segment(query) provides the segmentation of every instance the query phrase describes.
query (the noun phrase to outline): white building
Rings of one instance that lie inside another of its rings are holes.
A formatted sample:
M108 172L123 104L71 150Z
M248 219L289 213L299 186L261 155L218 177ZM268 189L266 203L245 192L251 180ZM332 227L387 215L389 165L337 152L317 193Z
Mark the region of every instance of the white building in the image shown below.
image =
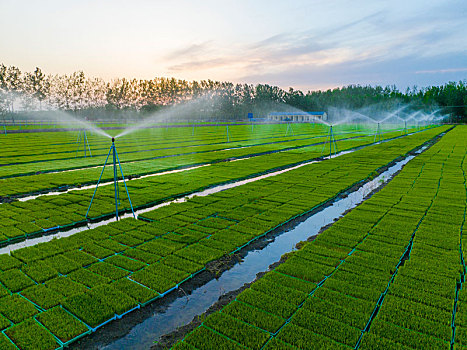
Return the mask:
M270 112L267 117L268 120L277 121L284 121L305 122L311 122L321 120L326 121L328 116L326 112Z

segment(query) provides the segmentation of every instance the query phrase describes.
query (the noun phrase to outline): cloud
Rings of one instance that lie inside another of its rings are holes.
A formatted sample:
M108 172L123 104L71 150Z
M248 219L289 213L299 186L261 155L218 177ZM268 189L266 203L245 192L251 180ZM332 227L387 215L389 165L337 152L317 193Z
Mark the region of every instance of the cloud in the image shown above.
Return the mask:
M454 65L460 66L467 61L467 53L454 56L445 53L435 57L425 57L417 55L413 55L381 61L371 59L365 60L351 60L322 67L312 66L291 66L279 72L266 72L262 74L253 74L242 76L241 80L266 83L281 86L285 88L292 86L303 90L324 89L353 84L370 85L395 85L403 90L407 87L416 85L421 86L439 85L449 81L462 80L457 69L441 69L448 59ZM424 66L434 73L424 75L415 73ZM435 71L445 71L440 74ZM467 75L462 76L466 79Z
M165 58L169 60L177 59L181 57L185 57L187 56L191 57L195 56L196 57L207 53L211 50L212 46L210 41L208 41L198 44L192 44L186 47L175 50L166 55Z
M223 67L227 65L233 61L229 58L214 58L212 59L199 60L189 61L185 61L181 63L174 65L168 67L169 70L175 72L181 72L189 70L201 70L218 68Z
M467 67L463 67L465 68L456 68L442 69L430 70L426 70L416 71L415 74L431 74L448 73L463 72L467 72Z
M231 80L237 82L267 82L283 86L309 86L338 85L354 83L385 84L399 83L403 85L418 81L429 81L419 78L424 74L451 76L465 71L465 61L460 63L467 55L465 19L450 3L416 11L397 12L393 7L380 8L357 17L346 16L352 20L341 21L330 18L329 25L315 27L300 31L280 32L253 42L228 43L211 41L188 45L167 55L166 67L169 73L184 74L194 74L200 77L222 77L218 80Z

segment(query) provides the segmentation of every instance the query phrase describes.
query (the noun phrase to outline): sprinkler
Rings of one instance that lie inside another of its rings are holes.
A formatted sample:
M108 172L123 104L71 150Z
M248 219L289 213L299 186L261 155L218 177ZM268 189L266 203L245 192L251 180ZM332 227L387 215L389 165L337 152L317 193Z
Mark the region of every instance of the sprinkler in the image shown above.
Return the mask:
M113 174L115 206L115 210L116 219L119 220L118 205L120 204L120 200L118 184L117 162L119 167L122 178L128 198L132 213L134 218L136 219L130 196L128 191L120 161L119 160L117 151L115 145L115 139L116 138L112 137L112 142L101 173L94 192L85 217L88 218L88 214L90 210L96 193L108 160L111 153L113 154Z
M374 143L375 143L377 138L378 138L378 142L381 142L383 138L381 131L380 125L379 121L377 124L377 128L376 132L374 136Z
M78 137L76 143L78 144L75 158L79 155L78 154L81 142L81 134L83 134L83 138L84 156L86 159L87 155L87 150L89 150L89 154L91 158L92 156L88 139L85 130L80 130L78 134Z
M336 155L338 151L336 142L333 131L333 127L334 126L330 125L329 134L329 158L332 158L332 149L334 145L334 154ZM323 149L321 153L323 153L325 149L326 145L326 143L323 144Z
M294 134L291 122L289 122L291 121L287 122L287 127L286 131L285 136L287 136L290 129L290 131L292 136L294 136Z
M226 129L226 133L227 143L231 142L230 141L230 138L229 127L227 124Z

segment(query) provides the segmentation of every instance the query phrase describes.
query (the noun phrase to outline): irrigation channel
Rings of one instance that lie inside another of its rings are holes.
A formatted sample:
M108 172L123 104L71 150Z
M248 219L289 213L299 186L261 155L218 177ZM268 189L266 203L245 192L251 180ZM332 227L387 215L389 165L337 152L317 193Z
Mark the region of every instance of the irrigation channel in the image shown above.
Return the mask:
M163 298L141 309L136 310L122 319L105 326L94 333L71 345L72 350L81 348L113 350L118 349L147 349L156 345L162 338L165 342L160 344L160 348L170 345L170 341L184 336L191 329L188 325L209 309L212 312L223 305L218 305L224 298L224 303L229 301L242 291L245 287L259 277L273 265L279 264L283 255L295 250L299 242L313 239L340 218L363 202L386 184L412 159L429 147L425 145L404 158L392 163L381 170L377 177L364 183L358 184L346 192L339 195L331 201L279 227L242 249L227 260L213 265Z
M329 155L321 158L312 159L278 169L272 169L272 171L262 175L257 175L225 183L216 184L202 191L195 192L185 195L183 195L178 198L160 203L151 204L134 210L136 216L144 213L175 202L183 202L195 196L205 196L266 178L277 175L314 163L329 159ZM0 254L8 254L12 251L50 241L53 239L67 237L86 230L109 224L116 220L111 214L97 221L88 221L86 225L66 229L50 230L42 233L42 235L24 239L24 240L0 248ZM370 146L375 144L369 144L336 153L333 157L341 156ZM119 214L120 219L130 218L134 215L130 212ZM377 143L383 143L406 136L402 135L394 138L383 140ZM33 199L39 197L39 195L29 197L29 199ZM162 174L154 174L145 176L154 176ZM438 135L441 136L445 134L445 132ZM239 160L237 159L231 160L231 162ZM94 185L89 187L94 189ZM108 185L113 183L104 183ZM172 171L177 172L184 170Z

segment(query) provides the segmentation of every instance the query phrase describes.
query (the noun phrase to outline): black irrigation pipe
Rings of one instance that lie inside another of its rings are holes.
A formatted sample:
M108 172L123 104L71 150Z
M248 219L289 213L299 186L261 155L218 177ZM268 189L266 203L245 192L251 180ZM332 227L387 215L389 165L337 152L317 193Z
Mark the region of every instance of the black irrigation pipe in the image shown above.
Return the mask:
M230 142L222 141L224 142L218 142L187 146L183 145L174 147L156 148L123 152L120 154L125 154L147 152L161 150L181 148L202 146L206 146L224 144L228 145ZM0 167L19 165L26 164L31 164L54 161L76 159L84 159L85 157L82 156L78 157L70 157L32 161L11 163L5 164L0 164ZM297 138L279 141L273 141L246 146L251 147L262 145L276 144L280 143L310 139L327 136L325 132L316 136L301 138ZM72 150L68 151L43 153L39 154L53 154L76 153L76 150ZM282 138L286 136L271 136L269 137L265 137L257 138L257 140L278 138ZM338 135L357 133L357 131L350 131L348 132L335 133ZM25 174L6 176L9 177L26 176L33 173L25 173ZM234 143L248 141L251 139L244 139L232 141ZM382 133L383 134L394 132L399 130L389 130ZM174 143L180 143L191 142L193 141L177 141ZM60 170L55 170L43 172L38 172L41 173L60 171ZM301 133L293 136L307 135L307 133ZM104 154L95 154L95 157L106 155ZM0 156L0 160L7 157L8 156ZM206 152L211 152L209 151L198 151L199 153ZM21 155L18 157L26 156L30 156L31 154L26 155ZM232 147L233 149L238 148L242 148L242 146L237 147ZM368 134L365 136L371 136L374 134ZM147 158L142 160L153 159L151 158ZM105 148L97 148L101 150ZM180 156L184 154L176 154ZM418 132L417 130L412 133ZM70 143L75 145L76 143ZM69 169L75 169L74 167ZM5 177L0 177L0 178L7 178ZM198 153L198 152L191 152L194 153Z
M286 137L282 134L282 132L280 136L278 131L273 131L272 133L271 131L271 136L257 138L257 140L271 138L281 138ZM51 145L67 145L74 144L77 142L60 142L62 143L50 144ZM210 134L204 134L204 136L207 136L218 137L218 134L215 134L215 130L208 133ZM125 143L130 144L139 143L138 139L133 141L126 140L125 139ZM193 140L187 140L183 141L174 141L174 143L186 143L193 142ZM308 133L299 133L295 135L292 136L294 136L306 135ZM232 142L238 142L247 141L250 139L242 139L244 140L238 140ZM97 143L103 143L107 141L103 140L105 141L99 140L94 141ZM151 139L150 135L147 137L142 138L144 139ZM167 140L171 140L174 138L169 138L171 139L167 139ZM278 134L277 136L275 135ZM221 143L223 142L218 142Z
M259 156L294 150L302 148L321 145L327 143L327 141L291 147L275 150L253 153L210 161L165 168L158 171L151 171L128 175L127 179L131 179L153 174L170 171L185 169L231 161L252 158ZM0 203L5 202L5 200L20 198L31 195L48 193L53 190L64 191L77 186L73 185L68 185L45 189L40 191L29 192L18 195L0 197ZM170 155L160 156L138 160L128 161L125 163L135 163L145 161L190 155L203 153L218 152L217 151L201 151ZM56 170L52 171L15 175L0 177L1 180L26 176L45 174L58 174L62 171ZM100 165L93 165L88 167L81 167L74 169L63 169L63 171L78 171L96 167L100 167ZM363 136L356 136L348 138L344 138L337 141L351 140L352 139L366 137L367 135ZM88 182L81 182L79 187L93 184L97 181L90 181ZM400 137L396 137L388 139L388 141ZM316 136L314 138L325 137L323 136ZM314 160L322 157L311 159ZM296 165L301 164L301 163L296 163Z
M95 184L95 181L81 182L79 186L73 185L67 185L51 188L49 188L38 191L17 194L10 196L0 196L0 203L9 203L17 199L37 195L37 196L46 194L52 192L50 191L64 192L71 189L79 189L80 187ZM255 155L248 155L223 159L210 162L192 164L168 168L159 171L153 172L152 171L128 176L127 180L137 179L140 177L150 175L155 175L159 173L194 168L205 165L217 164L217 163L233 161L233 160L251 158L262 154ZM265 172L251 174L244 178L240 178L233 180L229 180L228 182L219 184L220 185L231 183L231 181L240 181L248 179L252 177L260 176L272 172L282 170L309 162L323 160L323 157L318 157L270 169ZM345 151L359 150L372 145L372 144L363 145L351 148ZM382 142L386 142L403 137L408 135L401 135L381 141ZM418 133L427 129L411 133L413 134ZM279 152L284 151L285 149L276 151ZM323 144L322 142L315 145ZM267 151L272 153L274 151ZM446 132L452 129L452 128L446 131ZM308 145L303 147L309 147Z

